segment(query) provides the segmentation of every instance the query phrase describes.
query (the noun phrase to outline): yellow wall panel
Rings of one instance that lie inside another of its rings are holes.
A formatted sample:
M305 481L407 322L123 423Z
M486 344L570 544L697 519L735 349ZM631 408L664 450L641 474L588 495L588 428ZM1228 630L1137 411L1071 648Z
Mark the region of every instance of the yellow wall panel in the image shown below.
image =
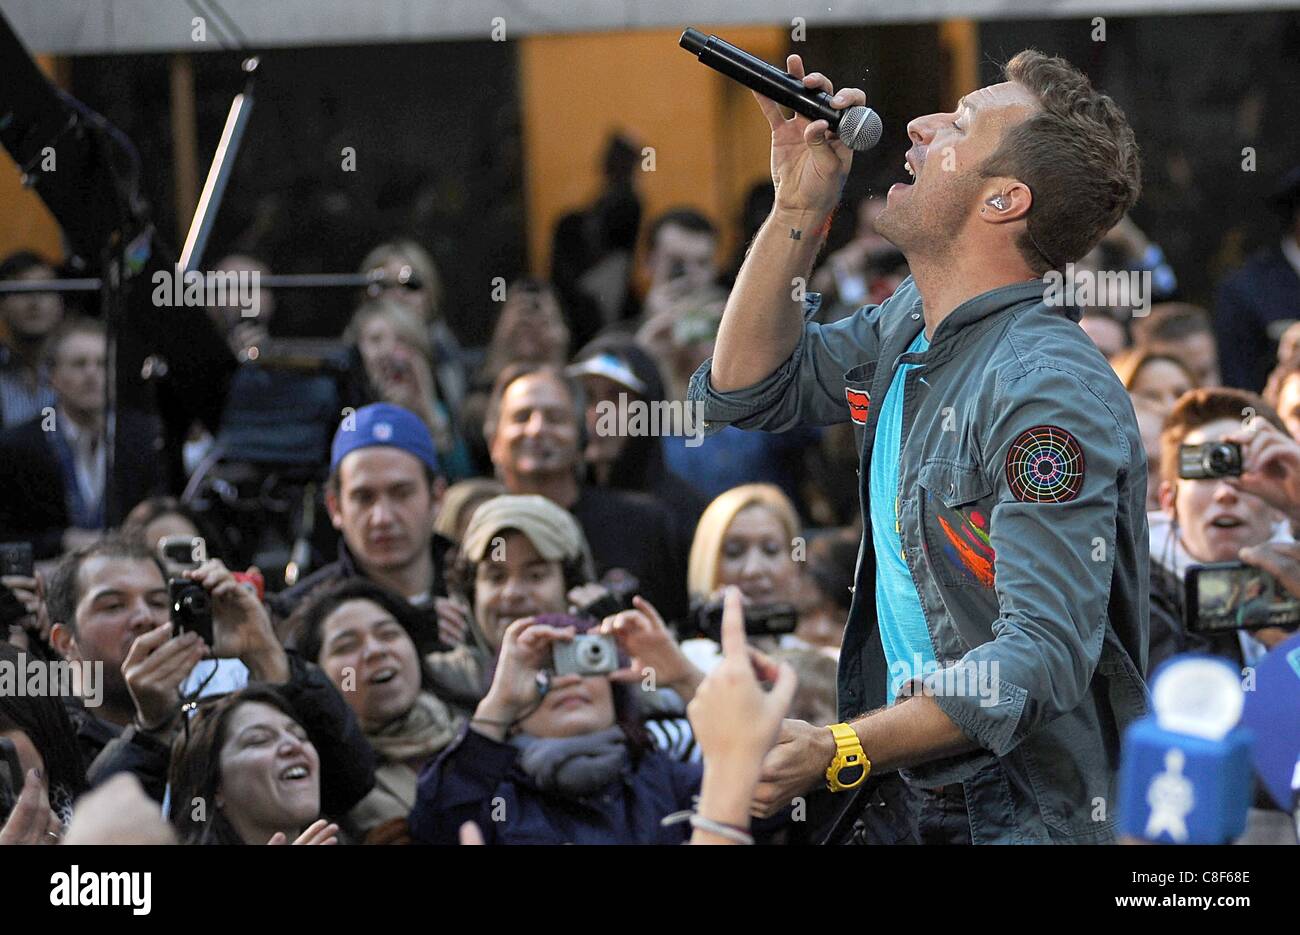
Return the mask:
M0 258L19 249L30 249L55 260L61 260L63 256L59 227L36 194L21 185L19 169L5 150L0 149L0 219ZM58 60L50 56L37 56L37 63L45 73L59 80L61 71Z
M677 46L680 29L616 33L540 36L523 39L520 62L525 177L530 267L543 275L549 268L550 241L554 224L562 214L589 204L599 193L602 182L600 163L609 136L620 129L642 146L654 147L655 169L637 176L646 222L661 211L681 205L697 206L723 229L722 257L734 248L734 227L744 194L753 183L768 177L770 130L748 91L704 66ZM786 29L774 27L727 27L716 30L700 25L703 32L719 32L729 41L769 61L782 63L792 44Z

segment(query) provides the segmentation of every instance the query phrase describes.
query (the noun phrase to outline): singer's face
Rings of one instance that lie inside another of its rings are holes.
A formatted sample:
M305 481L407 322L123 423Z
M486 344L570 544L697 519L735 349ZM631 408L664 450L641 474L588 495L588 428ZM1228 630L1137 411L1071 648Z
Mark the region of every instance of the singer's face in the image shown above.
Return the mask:
M976 90L960 100L955 111L919 117L907 125L912 145L904 157L915 179L893 185L886 196L886 206L875 221L877 231L906 253L911 249L931 254L944 252L959 238L967 222L977 215L983 199L997 193L995 182L982 177L978 168L999 146L1006 132L1031 114L1037 107L1036 99L1023 85L1008 82Z

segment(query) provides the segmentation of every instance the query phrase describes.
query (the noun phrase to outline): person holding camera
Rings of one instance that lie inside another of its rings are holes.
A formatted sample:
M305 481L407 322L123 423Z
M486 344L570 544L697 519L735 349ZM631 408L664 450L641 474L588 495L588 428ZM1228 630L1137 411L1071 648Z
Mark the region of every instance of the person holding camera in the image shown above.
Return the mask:
M630 665L619 666L619 650L630 642L617 620L598 628L594 620L555 614L513 620L505 629L490 689L474 712L467 729L420 778L416 805L408 820L415 838L422 843L456 843L461 825L473 820L489 844L671 844L685 841L685 826L663 827L660 822L668 814L689 808L702 778L699 764L679 763L656 750L643 729L637 703L638 685L613 679L616 672L637 673ZM636 659L643 669L670 664L675 650L665 628L641 642Z
M468 644L452 652L428 657L441 685L464 684L471 709L480 701L488 686L486 673L501 647L506 627L525 616L576 612L599 618L625 632L630 652L640 655L640 637L647 636L668 653L655 668L654 690L642 695L646 726L657 746L682 759L693 751L684 709L700 676L671 638L657 608L638 594L629 605L592 581L592 560L586 539L575 518L548 499L535 495L502 495L480 505L466 529L458 560L451 573L452 590L463 594L473 613Z
M573 514L591 547L597 573L603 575L617 569L637 579L642 594L671 619L678 619L686 612L685 565L673 524L651 496L587 484L583 459L586 412L581 384L557 366L522 364L509 367L497 377L483 426L496 475L511 495L541 495Z
M331 813L344 813L368 793L374 782L374 756L348 706L324 674L278 644L267 613L253 592L239 583L220 561L213 559L169 582L156 555L139 543L113 536L66 556L53 575L49 593L54 645L70 661L95 663L103 683L92 698L83 684L87 701L73 712L88 779L95 786L118 772L133 772L155 800L162 801L174 734L185 726L177 691L195 665L206 656L239 660L248 668L251 681L276 685L311 733L322 755L325 799L334 805ZM190 613L178 612L177 604L190 606Z
M1162 512L1151 514L1151 601L1152 641L1148 671L1152 671L1167 657L1189 649L1202 649L1222 656L1238 666L1251 665L1288 633L1277 628L1236 630L1207 634L1188 633L1185 627L1184 580L1189 565L1241 561L1244 548L1294 541L1285 519L1300 515L1300 463L1300 448L1287 438L1279 415L1256 394L1229 388L1203 388L1184 393L1167 417L1161 436L1159 500ZM1204 459L1205 446L1194 452L1188 446L1240 445L1240 465L1194 471L1196 477L1181 476L1184 451Z

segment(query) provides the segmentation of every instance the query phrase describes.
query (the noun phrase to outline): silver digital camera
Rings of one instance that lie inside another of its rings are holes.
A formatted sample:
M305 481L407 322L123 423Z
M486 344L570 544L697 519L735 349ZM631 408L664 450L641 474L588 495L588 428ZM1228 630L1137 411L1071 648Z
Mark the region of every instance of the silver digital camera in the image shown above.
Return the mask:
M604 675L616 671L618 667L618 650L614 636L589 633L576 636L569 642L556 642L552 644L553 660L553 670L556 676L575 674L582 676Z

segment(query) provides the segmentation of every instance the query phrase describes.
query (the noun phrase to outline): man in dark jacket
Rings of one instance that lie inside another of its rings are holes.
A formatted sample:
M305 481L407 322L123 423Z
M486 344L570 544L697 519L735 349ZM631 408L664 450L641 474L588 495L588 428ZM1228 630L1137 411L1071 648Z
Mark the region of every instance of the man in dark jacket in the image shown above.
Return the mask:
M1300 319L1300 166L1286 175L1269 201L1283 219L1284 234L1281 239L1253 256L1239 269L1224 279L1218 290L1215 308L1215 329L1218 340L1222 377L1225 385L1257 392L1261 391L1276 360L1279 339L1286 329Z
M50 379L56 393L56 404L33 418L0 434L0 540L31 541L36 558L51 558L96 539L102 529L114 523L113 509L123 511L156 491L160 480L156 427L145 416L129 411L119 411L116 420L119 458L108 475L103 429L107 342L103 324L90 318L65 322L50 340L47 357Z
M247 667L250 680L278 686L295 710L322 758L322 805L327 814L343 814L370 791L374 778L375 757L348 706L321 671L286 653L274 636L268 615L251 591L239 585L221 563L213 559L187 575L211 594L213 644L208 647L196 633L175 633L170 619L166 574L155 556L144 546L113 536L66 556L53 575L48 593L53 645L69 661L91 663L99 685L82 685L83 704L71 705L88 778L96 784L121 771L134 772L152 797L162 801L173 738L180 726L178 691L196 662L208 655L237 659Z
M687 608L685 581L686 559L673 526L659 504L647 495L585 484L582 458L585 412L582 388L559 369L544 365L525 364L508 367L496 380L483 428L496 474L511 495L540 494L571 513L578 522L591 549L598 576L619 568L637 578L642 596L654 604L667 622L683 619Z
M445 562L451 541L433 532L433 522L446 484L428 428L414 413L389 403L364 406L343 419L333 441L326 504L333 525L342 534L338 560L322 568L294 586L267 599L270 607L281 620L287 619L305 596L323 584L360 575L406 599L415 608L425 608L430 642L460 643L468 623L464 610L446 597Z

